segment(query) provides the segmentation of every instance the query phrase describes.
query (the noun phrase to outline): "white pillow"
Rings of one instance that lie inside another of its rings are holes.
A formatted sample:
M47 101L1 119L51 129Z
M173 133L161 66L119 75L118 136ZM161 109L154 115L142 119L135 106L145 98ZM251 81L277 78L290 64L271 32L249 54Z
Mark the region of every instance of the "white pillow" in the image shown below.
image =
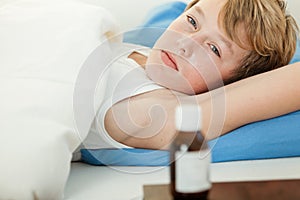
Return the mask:
M100 7L79 1L73 0L13 0L1 2L0 7L0 120L0 156L1 160L0 171L0 199L32 199L36 197L40 199L59 199L63 197L64 186L68 176L72 153L87 133L90 123L85 124L86 132L79 136L74 118L73 105L73 93L77 76L82 65L89 55L106 37L106 33L117 31L117 26L109 13Z

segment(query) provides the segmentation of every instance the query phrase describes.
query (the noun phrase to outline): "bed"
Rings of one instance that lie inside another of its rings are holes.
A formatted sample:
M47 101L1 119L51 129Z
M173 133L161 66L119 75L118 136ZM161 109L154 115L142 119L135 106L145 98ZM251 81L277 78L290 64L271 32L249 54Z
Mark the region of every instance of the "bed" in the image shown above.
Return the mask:
M82 199L135 200L143 198L142 186L146 184L169 183L169 169L165 161L168 155L163 152L158 154L163 160L155 165L147 164L139 159L137 163L129 163L130 156L124 162L106 161L102 163L96 163L89 158L80 162L72 162L70 166L64 159L71 160L72 152L83 136L73 137L74 133L74 115L72 83L79 69L67 68L64 72L54 73L53 67L81 65L89 54L102 40L93 30L100 30L106 33L117 32L126 32L123 39L128 42L142 42L137 38L142 34L131 30L137 27L155 25L163 28L182 12L188 0L182 1L165 0L161 1L147 0L148 1L132 0L123 1L115 0L66 0L62 2L54 0L36 4L36 0L7 0L0 3L0 14L4 16L14 11L18 13L18 18L0 18L0 38L5 38L0 49L1 73L11 75L14 70L18 72L15 76L19 82L12 84L5 79L1 79L0 93L2 94L0 119L5 119L7 123L1 125L2 133L21 133L28 130L32 137L28 139L22 135L13 135L3 134L6 139L0 142L0 156L4 159L1 167L0 174L3 182L27 186L36 185L41 178L50 177L58 181L44 187L62 187L70 169L70 174L64 190L64 199L77 200ZM210 145L214 147L213 161L211 165L211 178L212 182L296 179L300 179L300 146L299 128L300 110L278 118L248 125L237 130L217 141L212 141ZM117 21L108 23L102 26L95 25L97 19L101 19L108 16L99 14L99 5L108 9ZM300 3L296 0L288 0L290 10L299 21L300 17L297 12ZM29 148L35 140L39 142L42 154ZM45 63L46 74L34 67L38 61ZM52 18L40 21L34 18L34 14L43 16L48 12ZM70 18L63 16L66 8L73 11L75 18ZM37 171L30 163L40 162L44 170ZM46 43L36 42L37 38L47 42L52 34L56 34L52 42ZM0 183L0 195L10 190ZM12 26L3 19L18 23L19 27ZM151 46L156 38L151 35L151 39L149 43L143 45ZM52 6L58 10L55 16L49 10ZM269 138L258 137L258 133L266 133ZM299 61L300 56L299 52L294 57L293 62ZM233 137L241 137L233 143L228 143ZM46 35L41 27L47 29L53 27ZM83 121L92 117L83 113ZM17 59L13 59L16 53L23 55ZM147 162L153 163L155 157L150 157ZM81 130L87 130L90 126L81 126ZM11 141L19 148L7 145ZM241 144L243 137L251 138ZM37 180L31 177L40 172ZM11 165L19 173L12 173ZM274 132L279 135L274 138L270 138ZM7 34L8 29L13 30L13 34ZM21 88L22 92L12 93L12 92ZM41 129L44 135L50 135L54 137L41 136ZM19 10L20 6L25 6L26 10ZM175 11L171 13L166 11L171 8ZM133 12L128 7L130 1ZM291 133L288 137L284 136L287 132ZM39 36L34 36L38 29ZM45 107L45 102L52 104ZM40 12L40 8L44 9L44 13ZM2 68L7 65L11 68ZM21 166L20 163L29 163ZM85 2L83 7L80 2ZM23 103L18 103L21 98ZM7 152L12 153L8 157ZM86 154L90 153L87 148ZM25 12L30 11L31 15ZM46 44L49 49L45 49Z
M283 143L298 136L294 135L287 139L283 134L287 132L279 131L289 125L284 123L285 119L280 118L270 121L247 125L250 127L243 127L230 135L245 135L240 138L234 138L236 142L232 143L232 137L222 138L223 141L212 141L210 145L212 146L216 144L216 148L211 166L211 178L212 182L271 180L300 179L300 172L299 141L297 140L294 145L290 145L292 150L295 154L286 151L287 147ZM115 159L109 160L102 159L100 163L90 158L86 158L85 163L80 162L72 164L70 178L67 184L66 191L66 199L81 199L81 198L96 199L100 195L102 199L126 199L135 200L143 198L143 185L156 184L165 184L169 183L169 168L166 164L166 159L157 164L159 166L147 166L147 161L143 160L142 163L134 163L127 161L116 161L118 157L127 155L118 152ZM138 14L143 16L140 21L136 20L135 24L127 24L124 29L128 33L125 33L125 41L150 46L156 38L152 36L152 40L145 42L141 39L139 41L139 34L145 37L147 29L144 33L131 31L130 27L148 27L155 26L163 28L180 13L188 1L182 2L172 2L171 6L168 1L157 4L153 1L147 6L143 1L143 5L152 8L151 15L145 15L145 12ZM294 10L299 2L291 0L288 4L292 13L296 13ZM279 148L274 152L274 148L269 146L268 140L272 137L272 134L277 136L271 143ZM89 156L98 158L102 156L90 152ZM166 15L166 10L172 7L173 13ZM257 132L263 133L269 135L265 137L258 136ZM120 13L115 9L118 16L124 20L122 12ZM300 118L296 116L294 124L298 124ZM298 134L298 129L289 131ZM156 157L152 160L160 160L162 157ZM299 61L295 55L293 62ZM242 142L245 138L249 138L248 142ZM128 160L135 159L132 157L128 156ZM105 164L111 165L108 168ZM272 127L269 131L267 127ZM231 144L232 145L223 145L221 144ZM281 138L286 138L285 141Z

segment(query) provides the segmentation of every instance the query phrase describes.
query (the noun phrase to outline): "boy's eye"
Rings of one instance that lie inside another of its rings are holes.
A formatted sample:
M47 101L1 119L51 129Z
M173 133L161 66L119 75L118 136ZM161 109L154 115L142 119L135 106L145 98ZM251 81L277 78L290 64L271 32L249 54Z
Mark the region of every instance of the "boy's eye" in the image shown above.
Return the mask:
M187 19L189 23L193 26L195 30L198 28L196 21L190 16L187 16Z
M216 46L215 46L211 44L210 43L210 47L214 54L216 54L219 58L220 56L220 55L219 51Z

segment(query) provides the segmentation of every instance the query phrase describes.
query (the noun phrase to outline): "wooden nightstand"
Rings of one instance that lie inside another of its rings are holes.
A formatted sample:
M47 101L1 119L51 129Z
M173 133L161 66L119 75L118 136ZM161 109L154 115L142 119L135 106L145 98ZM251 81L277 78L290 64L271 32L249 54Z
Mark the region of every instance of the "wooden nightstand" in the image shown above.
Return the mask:
M265 181L243 182L235 182L217 183L213 183L212 187L209 194L209 200L272 200L296 200L300 199L300 180L273 180L271 181ZM169 185L144 185L144 200L172 200L169 190Z

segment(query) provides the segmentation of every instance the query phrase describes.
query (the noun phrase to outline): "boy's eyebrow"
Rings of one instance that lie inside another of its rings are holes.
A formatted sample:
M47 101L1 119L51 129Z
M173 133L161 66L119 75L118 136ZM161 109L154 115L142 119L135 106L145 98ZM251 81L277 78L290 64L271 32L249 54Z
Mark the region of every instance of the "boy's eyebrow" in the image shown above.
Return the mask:
M221 40L227 47L232 54L233 52L232 47L232 43L225 38L221 35L219 35L219 36Z
M198 13L200 15L205 19L205 15L201 7L197 5L195 5L195 9Z

